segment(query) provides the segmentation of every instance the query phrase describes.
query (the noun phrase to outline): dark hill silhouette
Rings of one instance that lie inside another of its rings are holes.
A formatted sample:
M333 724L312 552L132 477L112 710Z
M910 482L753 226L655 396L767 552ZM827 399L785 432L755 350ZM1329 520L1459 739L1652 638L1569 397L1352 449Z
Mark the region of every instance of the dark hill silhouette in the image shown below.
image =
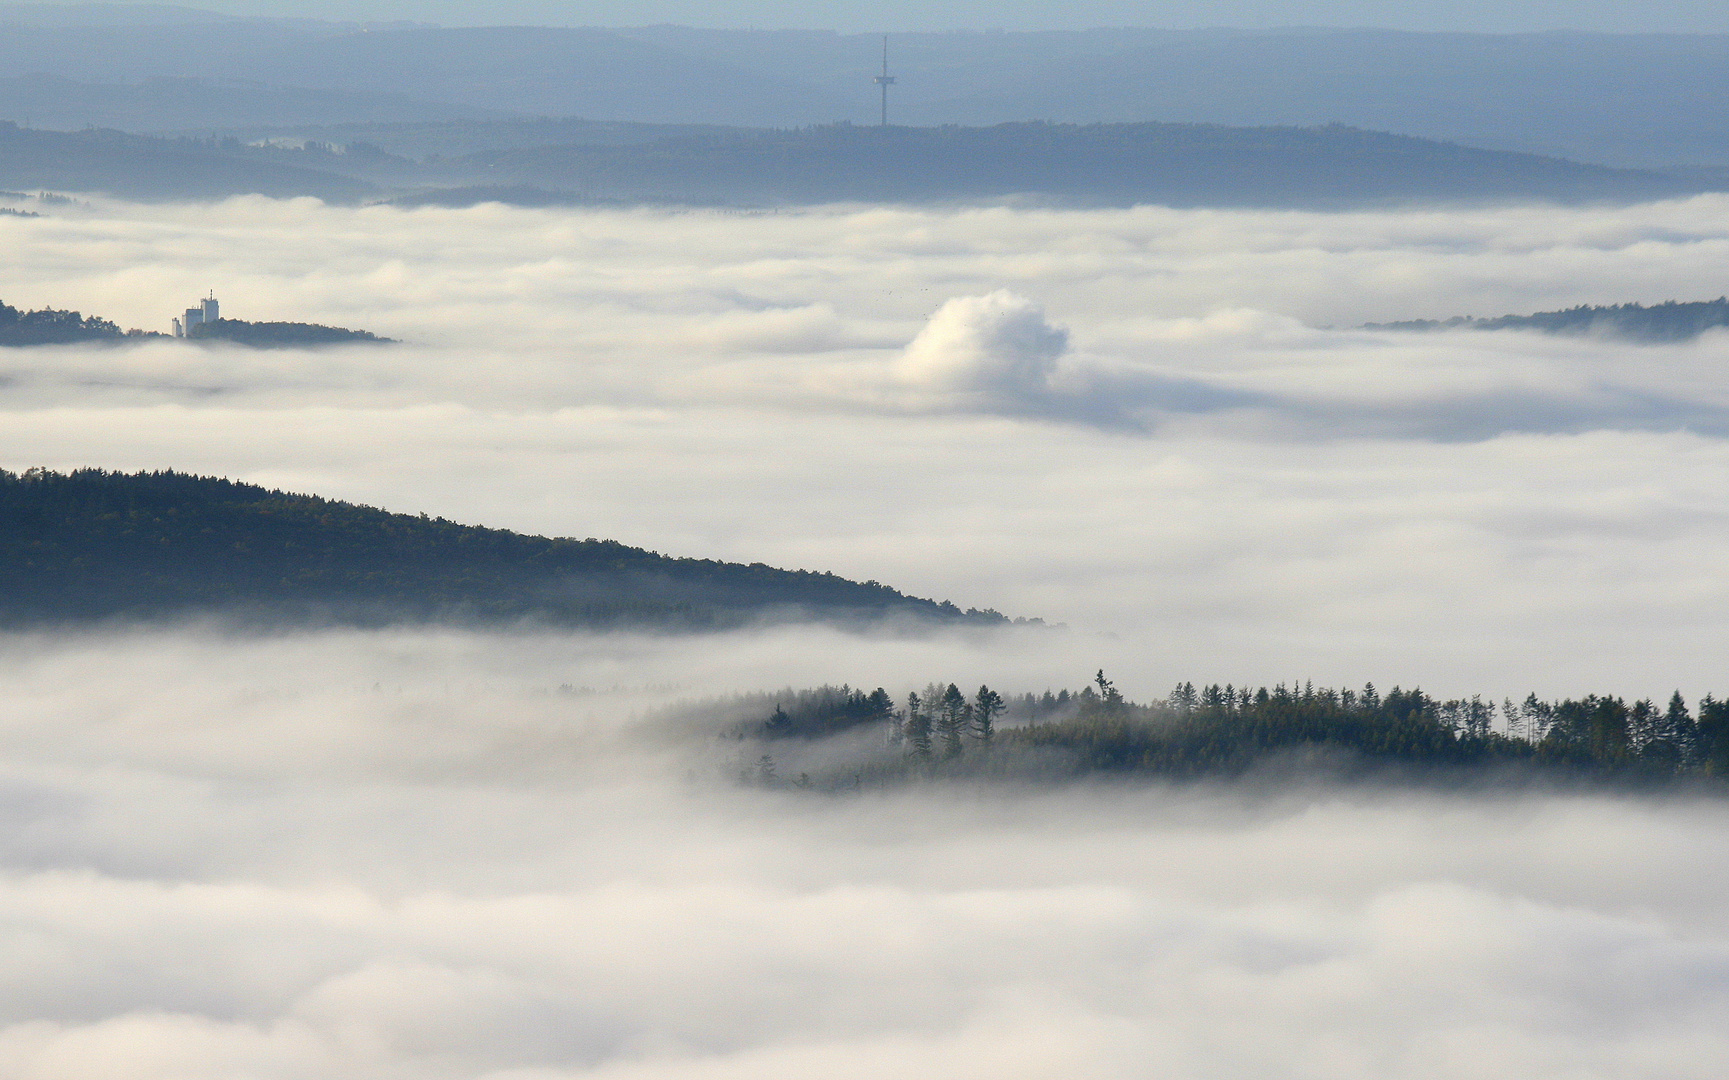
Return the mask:
M9 121L0 121L0 186L27 190L46 189L101 193L142 201L219 198L240 194L259 194L276 197L312 196L332 202L353 202L375 189L371 184L348 176L246 156L238 144L228 148L193 140L169 140L106 130L63 132L24 129Z
M328 621L372 626L413 620L488 623L529 621L568 626L694 630L736 626L759 621L806 619L852 623L891 620L999 624L1004 617L909 596L874 582L858 583L829 574L668 556L606 540L553 539L404 514L220 479L169 472L125 474L89 469L63 474L35 469L19 475L0 470L0 625L172 618L211 613L264 622Z

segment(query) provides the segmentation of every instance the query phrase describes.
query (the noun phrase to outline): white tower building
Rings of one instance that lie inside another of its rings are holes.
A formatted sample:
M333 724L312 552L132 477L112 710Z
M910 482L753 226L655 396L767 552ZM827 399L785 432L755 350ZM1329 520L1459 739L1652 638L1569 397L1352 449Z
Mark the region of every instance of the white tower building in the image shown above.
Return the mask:
M191 335L192 328L202 324L219 321L219 303L212 292L210 296L198 302L197 306L186 308L181 317L172 320L173 332L174 337L186 337Z

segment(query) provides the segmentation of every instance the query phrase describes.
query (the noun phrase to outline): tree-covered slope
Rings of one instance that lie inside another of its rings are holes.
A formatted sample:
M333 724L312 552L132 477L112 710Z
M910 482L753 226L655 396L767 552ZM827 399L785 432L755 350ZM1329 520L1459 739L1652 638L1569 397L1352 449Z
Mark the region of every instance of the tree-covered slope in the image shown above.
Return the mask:
M610 541L553 539L386 511L219 479L171 472L124 474L97 470L0 472L0 624L155 618L215 611L265 619L315 619L376 624L407 620L500 621L527 619L566 625L698 629L793 617L841 621L898 619L1002 623L1002 616L911 597L873 582L859 583L823 573L671 557Z

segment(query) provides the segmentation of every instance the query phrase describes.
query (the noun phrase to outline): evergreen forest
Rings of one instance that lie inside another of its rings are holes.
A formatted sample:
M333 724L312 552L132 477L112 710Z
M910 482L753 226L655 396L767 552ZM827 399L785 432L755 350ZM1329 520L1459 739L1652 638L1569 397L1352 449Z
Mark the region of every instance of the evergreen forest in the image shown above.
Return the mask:
M1656 783L1729 778L1729 702L1707 694L1694 709L1676 692L1664 702L1596 694L1558 700L1437 699L1417 689L1345 689L1179 684L1167 697L1142 704L1127 700L1101 670L1081 691L1003 696L985 685L968 694L955 683L933 683L897 702L884 688L869 693L846 686L760 695L701 707L723 718L722 741L742 744L734 766L741 781L834 789L928 778L1032 780L1119 776L1185 780L1238 777L1275 770L1454 779L1481 776Z

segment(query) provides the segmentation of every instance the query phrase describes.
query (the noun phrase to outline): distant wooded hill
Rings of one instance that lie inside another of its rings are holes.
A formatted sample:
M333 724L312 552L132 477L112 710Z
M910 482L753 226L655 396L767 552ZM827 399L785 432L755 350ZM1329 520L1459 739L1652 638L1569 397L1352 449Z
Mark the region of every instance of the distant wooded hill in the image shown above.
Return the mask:
M0 85L0 115L73 130L89 125L137 131L209 131L212 127L458 118L488 111L526 116L581 116L596 120L782 127L877 117L878 34L650 26L637 29L365 26L296 19L242 19L131 5L0 5ZM1437 33L1307 28L1173 30L1113 28L1070 32L896 33L891 44L893 120L916 125L987 124L1036 118L1076 123L1170 121L1241 125L1341 123L1475 145L1656 169L1680 163L1729 167L1729 34Z
M1339 206L1420 201L1532 199L1637 201L1697 190L1695 185L1664 175L1586 165L1554 158L1486 150L1337 126L1248 128L1162 123L1085 125L1013 123L990 127L888 128L839 124L793 130L747 131L720 129L645 142L510 149L477 154L462 161L491 182L535 185L600 197L698 203L799 204L844 201L946 201L1028 196L1082 204L1204 206Z
M340 148L314 140L302 147L252 146L236 138L158 139L107 131L39 132L0 122L0 186L100 192L136 199L201 199L248 193L353 202L398 193L471 187L532 203L616 201L700 205L800 205L831 202L967 202L1020 197L1072 205L1339 207L1445 201L1519 200L1628 202L1690 194L1723 186L1706 174L1692 179L1456 145L1337 126L1244 128L1164 123L1074 125L1037 123L932 128L831 125L783 130L530 123L437 125L437 142L488 147L454 159L410 160L363 139ZM403 142L425 146L431 129L413 124ZM574 140L553 145L532 142L545 137Z
M165 338L170 335L133 329L125 330L109 320L96 316L85 316L76 311L49 309L22 311L0 301L0 347L18 347L86 342L117 342L153 338ZM253 322L231 319L220 319L210 323L195 325L187 335L193 340L222 341L255 348L300 348L353 343L392 344L394 340L364 331L297 322Z
M667 556L605 540L552 539L398 513L220 479L167 472L124 474L96 470L0 472L0 625L170 618L209 613L251 620L379 625L405 621L498 622L529 621L568 626L688 630L732 627L760 621L806 619L855 623L888 621L1002 624L1003 616L912 597L875 582L858 583L825 573Z
M30 190L43 188L104 194L143 201L220 198L241 194L259 194L276 197L312 196L331 202L355 202L376 189L372 184L352 177L274 161L247 152L236 142L230 147L193 140L170 140L106 130L63 132L24 129L9 121L0 121L0 186Z
M1711 329L1729 327L1729 296L1711 301L1683 302L1670 301L1648 307L1636 303L1607 306L1580 306L1565 310L1490 318L1456 317L1445 320L1411 320L1380 324L1366 324L1364 329L1429 331L1456 328L1484 330L1523 329L1555 334L1599 334L1648 343L1688 341Z

